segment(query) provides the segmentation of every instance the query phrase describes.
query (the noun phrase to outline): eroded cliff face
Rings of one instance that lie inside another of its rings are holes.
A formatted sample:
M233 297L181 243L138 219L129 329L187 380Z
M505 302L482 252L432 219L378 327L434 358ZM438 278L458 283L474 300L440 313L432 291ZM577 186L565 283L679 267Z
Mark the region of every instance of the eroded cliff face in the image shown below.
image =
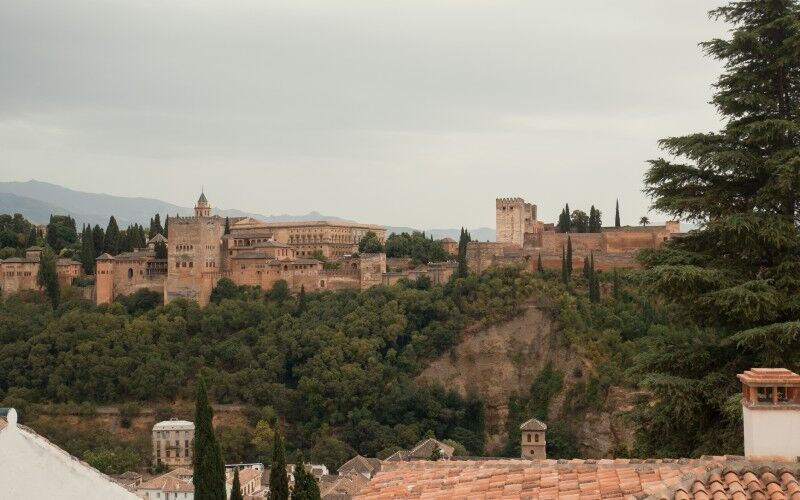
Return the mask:
M582 455L588 457L609 457L614 449L630 442L631 433L617 413L619 409L627 406L628 392L619 388L611 388L601 410L563 416L564 397L578 380L574 375L577 366L583 374L592 369L570 349L565 339L557 330L548 312L529 302L518 316L506 322L482 328L467 329L462 335L462 341L456 348L454 354L447 354L433 361L418 377L419 381L440 383L463 394L472 387L487 404L486 437L486 454L492 455L500 452L505 446L507 437L506 424L509 411L508 402L511 395L527 395L534 380L548 363L564 374L564 385L560 394L550 402L550 418L567 418L573 422L576 436Z

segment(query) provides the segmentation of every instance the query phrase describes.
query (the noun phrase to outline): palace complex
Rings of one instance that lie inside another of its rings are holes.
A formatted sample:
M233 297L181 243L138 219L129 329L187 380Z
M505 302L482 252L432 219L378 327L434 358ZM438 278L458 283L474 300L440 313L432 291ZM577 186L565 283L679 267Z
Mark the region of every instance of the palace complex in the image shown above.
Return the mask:
M23 290L38 289L37 278L42 247L32 246L25 251L25 257L14 257L0 260L0 289L3 295L11 294ZM63 259L59 258L56 262L57 275L62 286L71 284L75 279L82 275L82 268L81 263L71 259Z
M570 238L573 250L573 268L581 268L585 256L593 255L597 269L609 269L619 267L636 267L635 252L640 249L658 247L666 241L680 234L680 222L668 222L662 226L632 227L603 227L600 232L571 233L557 232L554 224L541 222L537 216L537 206L526 202L521 198L497 198L496 203L496 242L469 242L467 250L468 267L473 271L479 272L493 265L522 265L532 270L536 268L538 257L541 256L543 267L560 269L562 252Z

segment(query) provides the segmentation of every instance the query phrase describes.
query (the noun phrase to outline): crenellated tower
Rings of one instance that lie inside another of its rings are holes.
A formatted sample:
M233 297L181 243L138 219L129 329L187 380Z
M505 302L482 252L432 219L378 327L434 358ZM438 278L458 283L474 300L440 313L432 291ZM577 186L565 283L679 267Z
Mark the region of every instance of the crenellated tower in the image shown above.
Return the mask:
M536 227L537 219L537 206L526 202L517 196L512 198L496 198L496 242L502 243L512 244L521 248L525 242L525 234L534 232Z

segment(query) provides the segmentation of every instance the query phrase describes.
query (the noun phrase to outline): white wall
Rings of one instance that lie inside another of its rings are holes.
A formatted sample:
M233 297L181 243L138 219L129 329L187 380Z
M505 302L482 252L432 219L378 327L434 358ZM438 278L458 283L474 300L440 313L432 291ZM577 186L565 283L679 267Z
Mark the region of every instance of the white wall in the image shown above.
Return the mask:
M763 455L800 456L800 410L794 409L752 409L743 405L744 443L746 456Z

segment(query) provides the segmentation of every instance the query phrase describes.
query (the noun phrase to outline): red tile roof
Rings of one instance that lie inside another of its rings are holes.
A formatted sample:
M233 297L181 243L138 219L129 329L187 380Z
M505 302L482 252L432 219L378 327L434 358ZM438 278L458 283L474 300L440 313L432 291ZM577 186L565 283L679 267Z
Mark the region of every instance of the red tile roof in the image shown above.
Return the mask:
M575 460L550 460L532 461L513 459L455 461L425 461L385 463L383 469L353 498L377 500L407 498L445 499L474 498L524 498L581 500L585 499L632 498L719 500L730 498L738 500L800 500L800 490L796 478L799 463L794 459L765 462L745 460L741 457L704 457L700 459L660 459L638 460L627 459ZM747 494L741 497L739 485Z

